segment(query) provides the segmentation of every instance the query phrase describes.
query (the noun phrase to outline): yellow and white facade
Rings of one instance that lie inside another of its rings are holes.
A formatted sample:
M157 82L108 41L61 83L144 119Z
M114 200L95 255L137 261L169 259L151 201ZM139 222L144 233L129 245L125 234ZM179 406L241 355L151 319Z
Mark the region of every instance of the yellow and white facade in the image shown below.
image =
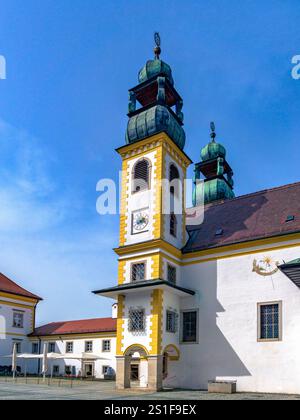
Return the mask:
M27 293L24 289L19 288L22 295L17 292L19 287L14 283L11 291L0 290L0 366L4 367L11 365L11 360L8 358L4 358L3 356L11 355L14 345L17 344L17 348L19 353L31 351L28 335L32 333L35 327L35 320L36 306L41 299L36 296L28 297L32 294L28 293L27 297L23 295ZM11 280L2 275L0 277L0 284L5 281L5 286L12 284Z

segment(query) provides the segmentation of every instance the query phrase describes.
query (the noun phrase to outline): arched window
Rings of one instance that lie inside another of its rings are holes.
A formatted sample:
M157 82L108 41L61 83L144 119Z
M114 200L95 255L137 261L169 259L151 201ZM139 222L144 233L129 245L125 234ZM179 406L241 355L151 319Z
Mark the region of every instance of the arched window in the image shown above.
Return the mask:
M177 236L177 219L175 214L173 212L170 216L170 234L176 238Z
M177 168L174 164L171 164L169 169L169 173L170 189L170 193L173 195L178 192L179 188L179 184L180 178L179 172Z
M134 167L133 172L133 192L138 192L149 189L150 187L150 164L148 160L147 159L143 159L138 161Z

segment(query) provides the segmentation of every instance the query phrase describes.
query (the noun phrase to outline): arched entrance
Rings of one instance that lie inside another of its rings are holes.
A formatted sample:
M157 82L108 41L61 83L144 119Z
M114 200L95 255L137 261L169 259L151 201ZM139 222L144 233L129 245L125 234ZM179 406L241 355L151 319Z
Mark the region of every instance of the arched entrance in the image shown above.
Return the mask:
M148 388L148 360L149 354L147 350L144 346L140 345L131 345L124 353L125 358L127 358L127 362L130 365L126 372L127 376L129 375L129 379L127 378L126 382L130 384L130 388Z
M180 352L177 346L172 344L165 347L163 354L163 383L166 388L176 388L178 385L178 364L173 362L178 362L180 358Z

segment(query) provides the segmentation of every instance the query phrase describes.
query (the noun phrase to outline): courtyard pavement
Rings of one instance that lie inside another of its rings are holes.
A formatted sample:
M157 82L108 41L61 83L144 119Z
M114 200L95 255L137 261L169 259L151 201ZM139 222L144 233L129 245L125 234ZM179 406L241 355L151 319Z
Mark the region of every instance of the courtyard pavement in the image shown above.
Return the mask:
M300 395L257 394L249 394L243 393L231 395L209 394L203 391L179 390L172 390L154 393L152 392L138 392L134 390L126 391L119 391L115 390L115 384L111 382L81 382L73 383L71 388L71 382L65 381L58 387L58 382L50 385L31 383L26 383L18 378L17 384L10 381L6 381L0 378L0 400L117 400L167 400L171 401L186 400L300 400Z

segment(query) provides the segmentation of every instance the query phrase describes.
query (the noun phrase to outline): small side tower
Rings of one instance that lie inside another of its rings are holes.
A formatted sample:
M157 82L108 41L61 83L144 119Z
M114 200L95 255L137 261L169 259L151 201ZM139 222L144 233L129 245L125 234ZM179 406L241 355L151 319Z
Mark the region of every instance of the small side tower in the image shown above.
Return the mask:
M234 185L233 176L233 171L226 160L226 150L224 146L216 142L215 124L212 121L211 126L211 142L203 148L201 152L201 162L195 165L195 176L194 180L195 186L193 194L193 203L195 207L203 203L203 184L196 181L201 180L201 174L205 176L204 183L204 204L208 204L215 201L222 200L231 199L235 197L233 189Z

